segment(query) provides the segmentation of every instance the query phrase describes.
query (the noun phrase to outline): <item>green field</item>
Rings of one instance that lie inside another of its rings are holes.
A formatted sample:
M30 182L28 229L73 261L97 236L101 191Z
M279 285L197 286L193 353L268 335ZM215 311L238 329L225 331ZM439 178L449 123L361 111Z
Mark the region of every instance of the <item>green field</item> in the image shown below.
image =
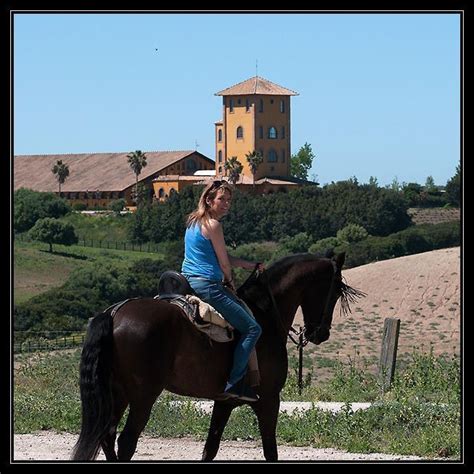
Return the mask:
M147 258L156 259L162 259L164 254L143 252L75 246L53 245L53 254L48 251L49 245L35 242L25 242L15 241L14 248L13 273L14 279L14 304L19 304L31 298L52 288L58 287L64 284L71 272L78 268L87 266L97 262L105 263L114 263L125 268L135 261Z

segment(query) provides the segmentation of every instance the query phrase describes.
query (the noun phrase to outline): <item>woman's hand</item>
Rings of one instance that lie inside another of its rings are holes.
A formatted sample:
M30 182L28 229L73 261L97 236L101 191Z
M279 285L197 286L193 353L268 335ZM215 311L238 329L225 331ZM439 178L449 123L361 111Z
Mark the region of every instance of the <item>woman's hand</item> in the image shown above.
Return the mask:
M235 294L236 294L236 290L235 285L233 279L229 280L225 280L223 283L223 286L230 291Z

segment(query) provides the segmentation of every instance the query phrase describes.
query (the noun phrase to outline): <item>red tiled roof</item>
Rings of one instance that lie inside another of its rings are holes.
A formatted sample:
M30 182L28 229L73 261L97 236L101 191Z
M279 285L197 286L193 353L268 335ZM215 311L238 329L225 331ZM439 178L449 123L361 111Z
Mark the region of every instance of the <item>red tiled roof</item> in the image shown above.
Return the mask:
M271 82L259 76L256 76L214 94L217 96L238 95L273 95L294 96L299 95L298 93Z
M61 187L61 191L67 192L92 191L98 190L105 191L122 191L135 183L135 175L128 164L127 157L130 152L117 153L60 154L44 155L16 155L13 160L14 180L14 190L22 187L45 192L57 192L58 188L57 180L51 169L59 159L69 167L69 176ZM168 166L186 157L195 153L213 163L214 162L197 151L162 151L144 152L148 163L142 170L139 176L139 182L159 172Z

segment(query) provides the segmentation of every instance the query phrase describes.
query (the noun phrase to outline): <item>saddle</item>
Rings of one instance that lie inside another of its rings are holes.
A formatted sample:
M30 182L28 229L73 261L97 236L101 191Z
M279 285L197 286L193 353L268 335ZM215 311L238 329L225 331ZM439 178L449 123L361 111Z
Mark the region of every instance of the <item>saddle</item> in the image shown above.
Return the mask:
M234 339L233 328L214 308L197 297L186 279L181 273L174 271L166 271L161 276L158 285L158 289L159 293L153 298L162 301L166 301L181 308L188 319L198 330L204 333L211 339L217 342L229 342Z
M153 299L166 302L180 307L187 318L197 329L205 334L212 340L218 342L229 342L234 340L234 329L216 309L196 296L188 281L181 273L174 271L165 271L161 276L158 285L158 293ZM251 353L249 360L247 377L251 386L255 386L259 385L260 380L257 357L255 347ZM244 301L240 300L241 304L245 306L248 312L253 314Z

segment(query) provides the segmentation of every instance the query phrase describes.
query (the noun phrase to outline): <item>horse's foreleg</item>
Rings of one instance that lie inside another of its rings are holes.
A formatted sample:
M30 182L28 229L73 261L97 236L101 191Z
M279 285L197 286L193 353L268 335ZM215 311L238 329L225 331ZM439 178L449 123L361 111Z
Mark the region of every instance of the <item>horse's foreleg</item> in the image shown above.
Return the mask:
M214 404L208 436L205 445L202 456L202 461L210 461L214 459L219 449L222 434L232 411L234 407L229 404L217 401Z
M280 403L279 394L274 397L261 399L256 403L251 405L257 417L259 425L259 429L261 434L264 456L267 461L278 461L278 453L276 439L276 429Z
M118 461L130 460L135 452L138 439L141 433L145 427L149 419L152 407L158 395L153 395L136 400L130 403L130 408L126 423L124 428L118 439Z

